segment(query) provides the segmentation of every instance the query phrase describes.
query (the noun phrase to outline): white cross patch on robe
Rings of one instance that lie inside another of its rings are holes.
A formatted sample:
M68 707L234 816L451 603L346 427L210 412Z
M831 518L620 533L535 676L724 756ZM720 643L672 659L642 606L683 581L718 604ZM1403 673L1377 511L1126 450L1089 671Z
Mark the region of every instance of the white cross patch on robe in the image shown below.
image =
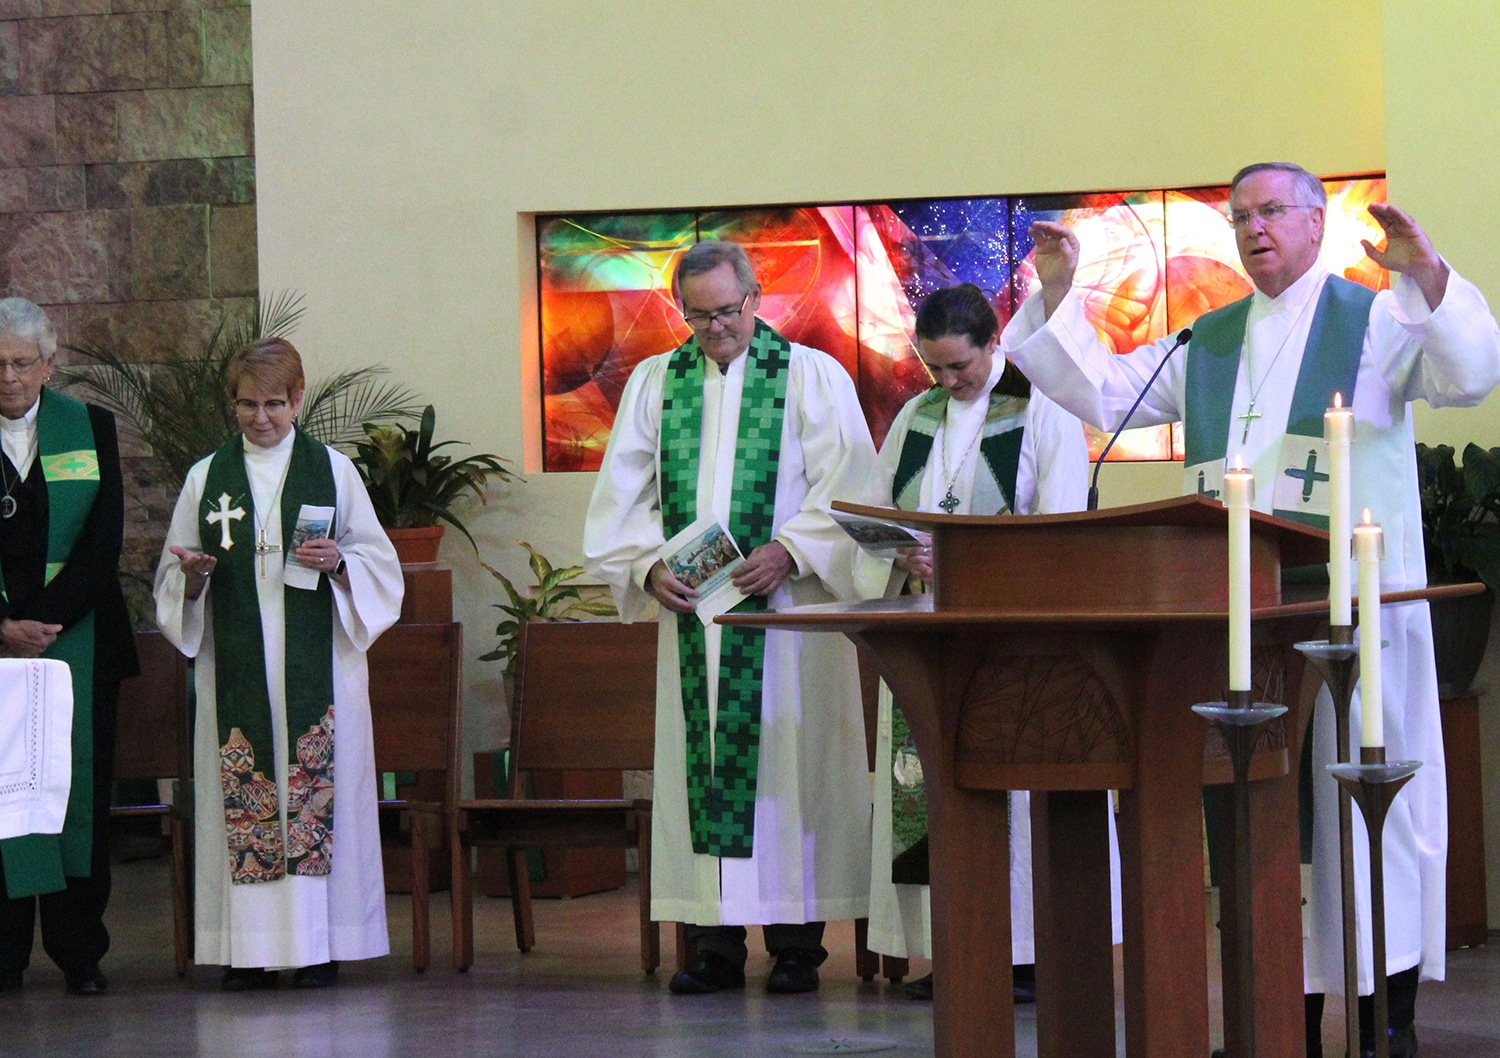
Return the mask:
M1330 493L1328 476L1329 460L1327 442L1322 438L1286 434L1283 439L1277 477L1274 485L1273 510L1284 512L1327 517L1329 513Z

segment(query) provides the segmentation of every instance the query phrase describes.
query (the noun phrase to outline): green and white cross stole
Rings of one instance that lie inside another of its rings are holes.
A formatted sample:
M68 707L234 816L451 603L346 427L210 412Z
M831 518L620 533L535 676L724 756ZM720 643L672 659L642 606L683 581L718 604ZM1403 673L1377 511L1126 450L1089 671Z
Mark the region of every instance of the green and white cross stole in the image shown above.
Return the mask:
M91 873L93 805L93 716L94 612L63 631L42 656L69 664L74 703L71 744L72 778L62 834L28 835L0 841L8 897L15 898L63 890L66 877L88 877ZM66 564L93 508L101 484L96 444L86 404L44 387L37 417L37 455L47 489L48 533L44 581L50 583Z
M1028 400L992 392L979 443L981 459L975 473L970 512L1004 514L1013 509L1022 440ZM922 475L930 456L937 430L943 424L950 393L939 385L917 397L918 405L909 423L893 480L892 503L900 509L915 510L919 507Z
M1296 384L1273 489L1273 514L1326 530L1329 506L1326 443L1323 438L1323 417L1336 391L1343 395L1345 407L1351 406L1374 292L1365 286L1330 276L1318 300ZM1235 391L1250 302L1249 297L1203 315L1194 324L1185 369L1185 491L1220 496Z
M752 855L765 641L763 630L723 627L720 650L716 723L710 732L708 718L706 643L701 619L692 613L677 615L679 667L686 732L686 774L691 841L694 852L732 858L747 858ZM782 430L790 363L790 342L758 319L747 356L738 423L730 514L727 528L744 554L771 541ZM692 338L671 355L664 384L660 444L660 504L665 535L669 538L698 519L697 488L701 442L705 358ZM765 611L768 599L752 595L736 607L736 612Z
M231 881L236 884L272 881L288 873L321 877L331 872L334 798L333 619L332 591L325 577L313 591L284 587L286 664L285 675L287 748L274 746L256 563L255 517L234 516L234 512L254 513L253 499L244 462L244 439L236 433L212 457L200 506L200 531L204 552L217 558L210 594L214 627L217 724ZM281 497L282 540L290 540L302 504L335 507L336 491L327 448L298 429ZM283 850L275 767L278 754L289 761L286 842Z
M898 701L892 704L892 756L889 769L892 796L893 882L900 884L927 884L928 874L922 843L927 835L927 800L915 745ZM969 511L978 514L1004 514L1013 511L1028 400L991 391L979 446L982 457L975 473ZM921 502L921 482L934 445L937 429L944 421L950 395L942 386L935 386L919 397L900 451L892 486L891 504L902 510L917 510Z

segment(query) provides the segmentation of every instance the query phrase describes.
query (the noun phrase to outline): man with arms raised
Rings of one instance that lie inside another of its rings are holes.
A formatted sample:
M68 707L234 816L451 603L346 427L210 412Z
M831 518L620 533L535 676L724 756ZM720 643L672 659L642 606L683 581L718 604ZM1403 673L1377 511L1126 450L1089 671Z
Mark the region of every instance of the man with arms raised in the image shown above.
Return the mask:
M1367 507L1385 530L1384 590L1422 587L1426 580L1409 401L1421 399L1434 406L1475 406L1500 382L1500 333L1480 291L1452 271L1413 219L1392 205L1374 204L1369 210L1387 237L1384 251L1364 243L1372 260L1398 275L1392 290L1377 293L1328 273L1319 260L1327 203L1321 180L1294 164L1264 163L1242 168L1231 183L1230 214L1242 263L1256 289L1249 297L1199 317L1190 343L1158 375L1131 424L1185 423L1186 491L1219 491L1226 460L1238 457L1256 474L1256 508L1327 528L1327 483L1304 490L1309 451L1326 466L1322 416L1337 391L1355 414L1351 499L1355 512ZM1426 762L1392 807L1384 834L1392 1056L1416 1054L1413 1014L1418 978L1444 978L1446 797L1429 606L1421 602L1388 607L1383 616L1386 737L1389 757ZM1103 346L1071 287L1080 243L1063 225L1040 222L1033 226L1041 291L1029 299L1004 333L1003 350L1051 399L1104 430L1114 429L1172 345L1170 338L1117 357ZM1321 1055L1317 1030L1326 989L1343 990L1336 785L1325 777L1315 788L1312 933L1304 949L1309 1055ZM1334 760L1332 710L1325 703L1314 716L1314 776ZM1372 992L1367 903L1361 919L1360 992ZM1356 851L1360 893L1367 893L1367 857ZM1375 1053L1367 1001L1362 1052ZM1350 724L1359 731L1357 695Z
M847 372L825 353L791 343L755 316L762 293L744 250L733 243L703 242L683 254L676 275L683 316L695 334L683 346L638 364L625 388L587 516L583 551L589 570L610 584L624 620L643 617L653 600L661 604L651 880L653 919L686 922L698 958L670 981L675 994L701 994L744 985L746 924L763 924L767 950L777 957L766 986L773 994L816 990L824 920L863 917L868 909L870 793L856 657L844 637L705 626L694 613L698 593L673 576L659 557L664 542L702 517L716 517L748 557L733 579L748 597L740 611L855 598L852 544L827 513L832 499L861 496L875 459L871 438Z

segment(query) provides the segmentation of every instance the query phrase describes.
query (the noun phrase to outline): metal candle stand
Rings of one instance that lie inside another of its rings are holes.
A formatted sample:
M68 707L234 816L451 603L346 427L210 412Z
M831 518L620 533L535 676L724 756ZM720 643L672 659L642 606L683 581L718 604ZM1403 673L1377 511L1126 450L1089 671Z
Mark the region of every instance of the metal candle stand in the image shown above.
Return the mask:
M1389 1058L1388 1003L1387 995L1383 868L1383 829L1387 813L1399 790L1422 765L1419 761L1386 762L1384 747L1361 747L1361 763L1332 764L1329 769L1342 787L1360 806L1366 822L1369 840L1374 1030L1377 1058Z
M1353 626L1331 626L1329 640L1299 643L1295 647L1312 661L1329 688L1335 708L1337 763L1328 767L1340 785L1339 803L1346 1023L1348 1055L1360 1054L1359 1031L1356 903L1353 864L1352 802L1359 802L1369 837L1371 896L1373 1014L1377 1058L1389 1058L1389 1019L1386 973L1383 868L1383 826L1390 806L1400 789L1422 765L1417 761L1386 762L1384 747L1363 747L1359 764L1349 762L1350 729L1349 718L1353 690L1357 676L1358 649L1353 643Z
M1226 742L1233 767L1233 793L1235 840L1235 928L1238 976L1236 995L1224 998L1227 1006L1232 1002L1237 1014L1241 1037L1227 1052L1235 1058L1251 1058L1255 1052L1253 960L1252 944L1253 930L1249 788L1249 769L1252 752L1264 725L1287 712L1286 706L1253 703L1251 692L1230 690L1227 701L1194 705L1193 711L1214 723Z
M1297 643L1296 647L1315 667L1330 690L1336 723L1336 759L1339 764L1349 764L1350 729L1349 718L1353 690L1357 677L1358 648L1354 643L1353 625L1330 626L1328 639ZM1359 1054L1358 968L1355 884L1353 862L1352 801L1350 789L1340 784L1338 807L1342 902L1344 987L1347 1053L1352 1056Z

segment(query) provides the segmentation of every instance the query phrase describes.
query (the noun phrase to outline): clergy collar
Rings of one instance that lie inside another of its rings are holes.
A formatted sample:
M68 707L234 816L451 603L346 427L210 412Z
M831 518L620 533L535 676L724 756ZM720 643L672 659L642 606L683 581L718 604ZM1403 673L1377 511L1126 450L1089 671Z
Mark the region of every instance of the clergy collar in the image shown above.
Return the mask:
M1280 296L1273 298L1258 289L1254 292L1252 306L1260 315L1269 315L1285 311L1295 311L1318 292L1329 273L1320 259L1286 289Z
M981 405L985 406L987 411L989 399L1004 372L1007 360L997 344L992 357L991 371L983 388L976 396L964 402L950 396L948 403L949 414L956 416L964 410Z
M11 433L28 433L34 429L40 403L40 396L20 419L10 419L0 415L0 430Z
M242 433L242 443L245 453L250 456L272 457L286 454L290 452L295 440L296 430L295 424L287 433L285 437L275 445L268 447L259 446Z

